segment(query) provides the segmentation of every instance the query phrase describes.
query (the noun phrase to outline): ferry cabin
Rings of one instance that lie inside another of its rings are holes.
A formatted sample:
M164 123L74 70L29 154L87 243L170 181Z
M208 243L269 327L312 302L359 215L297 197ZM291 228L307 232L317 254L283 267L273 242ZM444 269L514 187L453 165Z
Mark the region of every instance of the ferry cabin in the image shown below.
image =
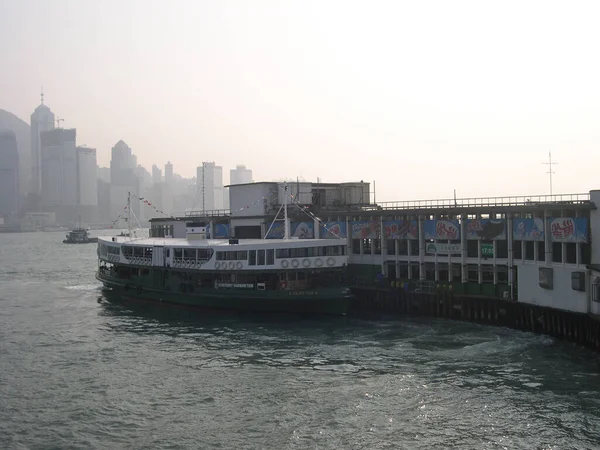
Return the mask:
M206 289L227 289L273 291L316 291L345 285L347 258L345 241L311 239L263 240L194 240L171 238L155 238L131 240L127 237L100 238L98 247L100 279L109 279L133 286L191 292Z

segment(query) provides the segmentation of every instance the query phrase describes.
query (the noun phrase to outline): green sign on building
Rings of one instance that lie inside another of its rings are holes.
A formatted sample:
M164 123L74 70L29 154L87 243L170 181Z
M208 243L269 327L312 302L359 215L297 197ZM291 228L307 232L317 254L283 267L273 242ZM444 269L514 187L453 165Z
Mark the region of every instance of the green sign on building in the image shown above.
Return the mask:
M493 257L494 252L493 251L493 244L489 243L483 244L482 242L481 247L481 251L482 257Z

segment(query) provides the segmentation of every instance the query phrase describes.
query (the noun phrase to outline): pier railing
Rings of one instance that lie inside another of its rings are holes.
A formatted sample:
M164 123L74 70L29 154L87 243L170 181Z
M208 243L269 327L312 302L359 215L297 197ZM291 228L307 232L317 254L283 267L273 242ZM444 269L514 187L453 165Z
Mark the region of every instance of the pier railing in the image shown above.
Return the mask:
M413 210L428 209L441 209L475 207L497 207L520 206L553 205L563 205L567 206L572 205L590 203L590 193L577 194L544 195L526 196L491 197L479 198L442 199L432 200L416 200L384 202L367 206L362 206L363 210L394 210L409 209Z

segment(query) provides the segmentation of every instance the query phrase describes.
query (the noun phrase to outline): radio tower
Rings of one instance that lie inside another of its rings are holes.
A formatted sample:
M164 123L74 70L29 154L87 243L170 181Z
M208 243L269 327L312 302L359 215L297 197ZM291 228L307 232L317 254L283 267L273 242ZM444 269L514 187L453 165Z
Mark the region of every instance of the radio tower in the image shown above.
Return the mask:
M558 163L552 160L551 152L549 152L549 155L548 162L543 163L541 164L547 165L549 170L545 173L549 174L550 194L551 195L553 195L552 174L553 176L554 172L552 170L553 165L557 165Z

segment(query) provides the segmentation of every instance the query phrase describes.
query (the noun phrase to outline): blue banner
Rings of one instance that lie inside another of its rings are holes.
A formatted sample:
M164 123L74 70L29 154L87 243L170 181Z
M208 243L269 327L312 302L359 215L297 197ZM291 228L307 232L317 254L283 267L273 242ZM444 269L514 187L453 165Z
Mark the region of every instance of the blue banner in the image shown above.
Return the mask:
M541 218L513 218L513 240L536 241L544 241L544 220Z
M229 230L229 224L214 224L214 232L211 232L210 224L206 225L207 237L211 239L221 239L230 237Z
M424 238L427 240L433 239L446 240L460 240L460 225L458 221L454 220L426 220L424 223Z
M384 235L386 239L418 239L418 224L416 220L390 220L383 222L384 231Z
M501 240L506 239L506 223L504 219L467 219L467 239L474 240L480 239L483 240Z
M304 222L291 222L290 227L290 237L296 237L300 239L310 239L314 238L314 221L306 221ZM282 221L274 223L266 238L269 239L283 239L285 233L283 220Z
M351 233L352 239L376 239L380 237L381 230L380 227L380 221L376 219L369 221L359 221L350 223L352 232Z
M338 239L338 235L341 238L347 238L347 229L346 222L338 221L332 221L324 224L320 229L320 237L324 239Z
M588 219L584 218L579 218L563 217L561 218L553 218L549 219L549 231L551 234L552 241L557 242L581 242L583 243L588 242Z

